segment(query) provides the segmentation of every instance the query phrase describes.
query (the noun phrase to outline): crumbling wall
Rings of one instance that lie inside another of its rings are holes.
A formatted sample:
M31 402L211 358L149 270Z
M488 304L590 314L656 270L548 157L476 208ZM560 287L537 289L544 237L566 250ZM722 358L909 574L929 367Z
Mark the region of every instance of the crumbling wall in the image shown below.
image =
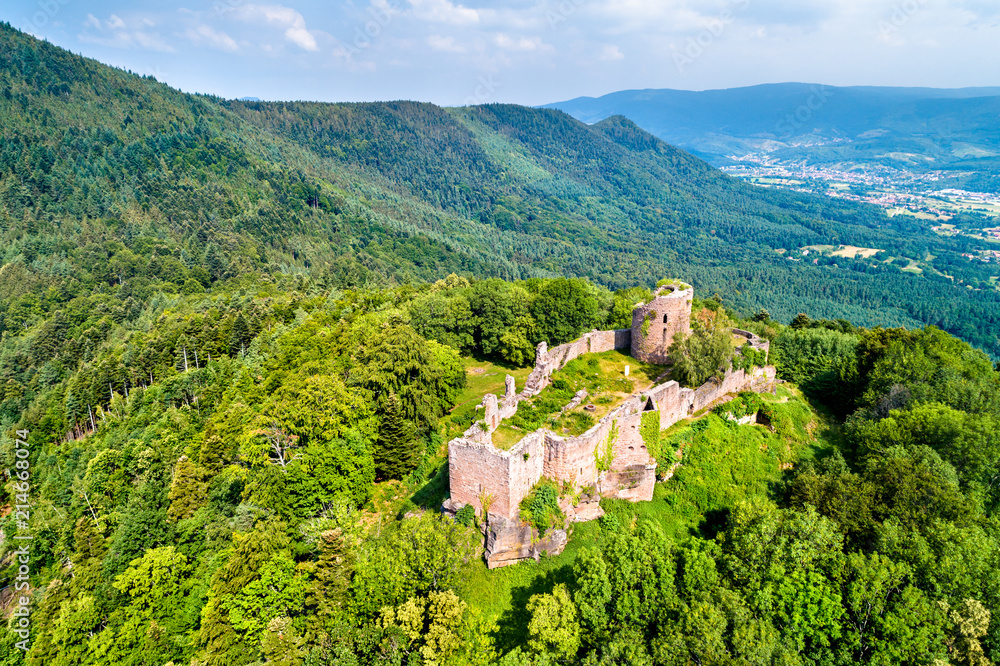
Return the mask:
M615 408L584 434L574 437L563 437L547 432L546 443L546 462L543 475L561 482L566 481L578 487L596 486L604 497L632 498L636 492L634 484L628 483L625 494L620 495L619 472L651 466L655 468L640 432L642 407L645 401L637 395ZM606 445L613 428L618 430L612 445L612 459L609 472L598 473L595 455L604 455ZM642 484L648 491L648 496L644 495L638 499L652 499L652 485Z
M508 477L510 486L507 499L506 511L502 514L513 519L518 517L520 503L530 490L542 478L546 453L546 439L544 430L537 430L527 435L509 451L508 464ZM503 506L498 506L490 511L503 511Z
M765 365L767 364L767 360L769 357L769 348L770 344L768 340L757 335L749 331L734 328L732 332L736 335L747 338L750 347L756 350L765 352Z
M652 501L656 480L656 465L635 465L609 471L602 482L602 494L606 497L613 497L633 502Z
M456 438L449 443L449 476L451 500L453 504L470 504L482 516L482 498L492 499L488 511L513 519L518 515L520 502L542 476L546 450L545 431L539 430L527 435L508 451L500 451L488 443L483 443L471 437Z
M669 349L677 332L689 335L693 293L693 289L668 286L658 290L651 301L634 309L632 315L631 356L647 363L662 364L669 362Z
M613 446L614 455L611 464L611 470L625 469L636 465L647 465L651 460L645 443L641 435L641 405L639 399L631 400L620 408L616 421L619 434Z
M480 496L487 495L494 497L490 510L506 515L510 502L509 466L506 453L495 449L492 445L476 442L466 438L456 438L449 443L449 478L451 499L453 503L472 505L481 516L482 511Z
M491 434L501 420L515 414L519 400L530 395L528 382L520 395L516 394L513 379L508 376L502 401L492 394L484 397L486 429L474 424L463 436L449 442L449 467L452 505L471 504L481 513L481 496L492 496L489 512L517 521L521 501L542 476L583 488L595 485L603 496L644 502L652 499L656 470L641 434L641 418L644 411L658 410L661 430L708 407L729 394L750 390L760 391L773 389L776 372L772 366L748 370L728 370L720 380L713 379L695 390L684 388L672 381L654 387L640 395L630 397L606 415L588 431L576 437L563 437L543 428L529 434L508 451L500 451L493 447ZM589 349L595 352L618 348L630 338L624 331L594 331L580 340L556 348L549 353L541 343L535 370L545 386L552 372ZM618 429L610 470L600 474L597 469L595 451L602 453L613 426ZM736 331L759 349L767 350L767 341L745 331Z
M482 402L479 406L484 409L483 421L486 425L486 430L490 434L496 430L502 420L509 418L515 414L520 397L516 393L515 378L508 374L505 378L505 394L502 399L493 394L484 395Z
M664 429L688 416L693 391L682 387L675 381L670 381L654 387L645 394L652 401L660 416L660 430Z
M600 331L594 330L574 341L549 349L546 342L541 342L536 348L536 357L534 369L526 381L524 390L521 395L525 398L535 395L548 385L551 375L576 358L588 353L598 353L615 350L624 351L630 350L632 342L632 329L617 329L619 330Z
M579 437L563 437L546 430L546 444L544 476L560 482L568 482L580 487L595 486L597 479L596 463L594 453L597 442L604 440L611 425L601 422Z

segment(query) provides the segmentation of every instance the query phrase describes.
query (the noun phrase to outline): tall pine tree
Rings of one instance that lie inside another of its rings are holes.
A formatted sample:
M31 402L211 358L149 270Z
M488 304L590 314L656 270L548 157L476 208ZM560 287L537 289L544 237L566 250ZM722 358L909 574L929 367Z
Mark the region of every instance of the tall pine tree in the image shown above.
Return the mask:
M401 478L416 465L420 449L415 441L413 425L406 420L402 404L395 393L390 393L385 402L385 406L382 412L375 452L376 475L383 479Z
M312 569L313 581L306 595L306 605L316 610L308 632L310 638L314 640L321 634L334 631L337 627L348 623L351 617L348 606L350 602L350 583L354 567L354 557L341 529L337 528L320 533L318 542L319 556Z

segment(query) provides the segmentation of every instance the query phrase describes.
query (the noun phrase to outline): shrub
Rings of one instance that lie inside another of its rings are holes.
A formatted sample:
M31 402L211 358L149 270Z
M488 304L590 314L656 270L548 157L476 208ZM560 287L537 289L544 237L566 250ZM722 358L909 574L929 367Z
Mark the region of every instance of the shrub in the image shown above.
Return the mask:
M455 520L460 524L467 527L473 526L475 521L475 508L471 505L465 505L456 513Z
M729 415L736 419L740 419L750 415L755 414L763 408L765 403L758 394L750 392L743 392L730 401L714 408L712 412L724 417Z
M558 505L559 489L553 481L545 479L538 482L521 502L520 507L520 516L522 520L532 525L539 531L539 535L543 537L548 528L563 524L563 515Z
M744 344L733 357L732 362L732 366L734 370L750 370L754 367L763 367L767 359L767 354L762 350L755 349L748 344Z
M620 534L623 530L622 522L620 520L614 513L606 513L598 520L602 531L608 534Z

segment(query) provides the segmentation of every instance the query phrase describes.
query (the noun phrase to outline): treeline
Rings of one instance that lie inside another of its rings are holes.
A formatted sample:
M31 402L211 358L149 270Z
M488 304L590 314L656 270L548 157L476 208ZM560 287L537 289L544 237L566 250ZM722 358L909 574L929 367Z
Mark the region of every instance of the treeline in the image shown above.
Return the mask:
M460 352L530 364L538 340L560 344L594 327L631 325L631 306L650 295L646 288L613 293L581 280L469 281L454 275L437 282L385 290L338 290L293 277L216 283L207 293L161 294L129 309L105 295L77 299L19 337L6 339L0 369L4 377L0 455L14 464L14 430L30 430L33 602L32 649L24 656L3 633L6 664L157 663L195 659L202 664L295 663L339 663L338 653L380 660L433 659L436 653L471 663L491 663L495 652L476 653L491 631L453 592L461 572L478 554L478 533L434 518L448 485L437 421L453 406L467 378ZM400 479L419 490L410 506L431 512L372 531L366 524L386 519L371 505L376 480ZM19 564L5 556L0 583L10 584ZM4 535L19 533L13 513L0 521ZM439 626L437 642L424 642L425 629Z
M475 554L466 531L426 518L392 527L391 533L412 528L413 559L399 569L401 538L372 540L357 511L369 501L377 478L439 475L437 419L453 405L466 373L457 350L424 338L408 325L399 306L411 300L398 292L301 293L258 282L252 294L191 295L153 303L135 319L88 312L66 322L60 332L43 328L25 340L24 356L6 359L5 372L20 370L27 383L5 393L3 456L14 456L7 424L30 430L33 599L32 650L24 656L4 634L4 663L53 664L167 662L201 655L202 663L235 664L257 661L265 633L281 652L297 630L296 649L308 650L330 641L317 636L352 628L360 618L377 619L380 610L416 595L448 590L459 566ZM428 569L424 560L438 553L447 540L448 560ZM102 334L94 351L79 341L96 327ZM3 519L4 535L18 534L12 514ZM281 607L282 618L254 619ZM18 569L5 560L3 582ZM337 596L341 581L359 589Z

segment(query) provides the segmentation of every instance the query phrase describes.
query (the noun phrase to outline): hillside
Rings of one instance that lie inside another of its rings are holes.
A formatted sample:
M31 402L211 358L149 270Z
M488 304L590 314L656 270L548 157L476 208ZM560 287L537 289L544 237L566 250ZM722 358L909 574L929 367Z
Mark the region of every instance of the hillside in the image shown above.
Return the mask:
M680 464L645 503L603 499L604 518L575 526L561 555L488 572L474 515L455 522L438 514L450 484L446 440L481 416L475 407L485 392L501 392L508 369L523 382L533 350L529 334L562 343L592 328L621 328L635 303L651 296L642 287L611 293L581 280L469 281L456 277L380 290L331 288L302 277L247 278L214 284L209 292L156 296L134 316L105 296L61 310L38 329L5 342L0 427L0 459L11 472L0 503L0 605L10 623L0 631L0 662L7 666L89 666L175 664L198 666L320 666L414 664L523 666L582 661L659 664L738 660L761 663L921 663L929 656L963 664L998 656L1000 536L996 525L1000 375L983 353L938 330L859 330L844 322L798 319L792 328L766 319L740 320L713 299L695 300L685 357L712 373L734 362L731 325L769 337L783 384L763 398L749 393L658 433L667 457L679 450ZM552 381L602 381L585 361ZM760 410L768 425L737 425L730 419ZM726 355L714 357L712 331L723 331ZM32 537L24 565L19 538ZM15 612L31 618L26 638ZM25 575L32 587L13 592Z
M221 280L256 272L309 274L342 286L391 284L456 272L472 277L581 276L612 288L650 283L660 274L684 274L704 293L727 293L734 306L748 313L764 307L787 322L799 311L874 325L939 325L993 352L1000 329L1000 297L983 276L953 260L965 246L929 233L905 218L888 218L875 208L756 189L722 175L698 159L655 138L618 116L589 127L557 111L498 105L450 110L413 102L366 104L261 103L185 95L161 84L76 56L4 26L0 31L0 113L4 145L0 161L0 220L4 243L0 329L8 335L31 328L75 298L100 293L141 304L155 293L205 288ZM883 249L888 256L933 257L941 268L918 277L877 259L805 264L774 252L824 243Z

